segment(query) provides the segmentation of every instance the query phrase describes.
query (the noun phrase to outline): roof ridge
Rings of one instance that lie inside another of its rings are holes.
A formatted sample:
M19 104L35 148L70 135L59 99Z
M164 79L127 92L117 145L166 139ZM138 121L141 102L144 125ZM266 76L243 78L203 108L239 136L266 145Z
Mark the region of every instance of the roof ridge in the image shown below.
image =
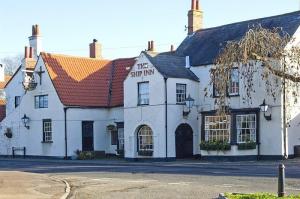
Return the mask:
M300 11L296 11L292 12L276 15L266 17L262 17L254 19L252 19L236 22L231 23L217 26L212 27L208 28L201 29L195 32L195 33L204 31L209 30L217 29L223 27L235 25L247 22L252 22L261 20L266 19L268 19L280 17L294 14L299 13L300 15Z
M105 61L110 62L113 60L107 59L98 59L87 57L80 56L70 55L63 54L53 53L42 52L39 54L44 55L50 55L62 57L74 58L83 59L91 60L100 61Z

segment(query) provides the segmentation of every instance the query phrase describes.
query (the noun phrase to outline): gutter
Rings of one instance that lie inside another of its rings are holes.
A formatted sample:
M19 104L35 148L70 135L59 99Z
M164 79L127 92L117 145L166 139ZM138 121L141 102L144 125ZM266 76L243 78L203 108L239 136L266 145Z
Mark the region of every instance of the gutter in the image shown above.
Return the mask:
M65 155L64 159L67 160L68 158L68 153L67 149L68 149L67 132L67 110L71 107L64 107L64 135L65 139L64 137L65 145Z
M166 161L168 157L168 111L167 100L168 102L167 93L167 79L169 79L165 77L164 79L165 87L165 143Z

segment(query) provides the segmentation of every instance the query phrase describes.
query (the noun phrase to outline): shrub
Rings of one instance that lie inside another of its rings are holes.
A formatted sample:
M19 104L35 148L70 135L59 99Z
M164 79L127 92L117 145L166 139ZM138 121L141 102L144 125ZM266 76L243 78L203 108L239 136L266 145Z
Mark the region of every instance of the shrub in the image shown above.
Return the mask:
M88 160L95 159L95 152L93 151L84 151L76 150L77 159L82 160Z
M238 150L245 150L256 149L256 142L251 141L251 142L242 143L238 144Z
M214 141L212 142L206 141L202 142L201 141L200 148L201 150L214 151L226 151L231 149L231 147L230 143L229 143L225 141Z
M284 197L280 197L280 198L273 194L267 193L263 193L247 194L236 194L226 193L225 196L229 199L300 199L300 195L296 196L292 195Z

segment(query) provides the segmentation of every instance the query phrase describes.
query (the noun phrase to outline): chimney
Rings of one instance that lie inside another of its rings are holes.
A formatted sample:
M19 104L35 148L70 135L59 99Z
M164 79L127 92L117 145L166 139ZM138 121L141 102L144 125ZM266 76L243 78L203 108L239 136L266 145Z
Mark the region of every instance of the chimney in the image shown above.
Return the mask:
M92 44L91 42L89 46L90 48L90 58L92 58L101 59L102 57L102 47L100 43L97 43L99 42L95 39L94 38Z
M31 46L33 50L32 52L32 56L31 58L37 59L37 58L39 54L42 50L42 44L40 32L39 25L36 24L32 26L32 36L29 37L30 48Z
M172 52L174 52L174 45L171 45L170 50Z
M191 0L191 10L189 10L188 15L188 35L192 35L194 32L203 28L203 12L200 7L201 7L199 1L200 0Z
M29 50L27 46L25 46L25 51L24 56L25 60L27 58L29 58Z
M150 47L151 45L151 50L153 53L154 49L154 41L152 39L151 43Z
M151 51L151 41L148 41L148 51Z
M188 68L192 67L190 65L190 57L188 56L186 56L186 68L190 69Z

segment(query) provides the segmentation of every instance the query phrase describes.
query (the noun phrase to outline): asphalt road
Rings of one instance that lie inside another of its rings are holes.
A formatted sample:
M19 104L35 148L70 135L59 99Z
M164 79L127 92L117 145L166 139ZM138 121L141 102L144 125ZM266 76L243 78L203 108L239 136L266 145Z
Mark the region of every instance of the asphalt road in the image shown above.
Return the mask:
M272 192L276 194L277 190L277 177L279 161L227 162L206 162L195 160L168 162L127 162L120 160L75 161L51 160L44 160L0 159L0 171L17 171L42 174L57 177L65 180L69 182L71 186L71 198L152 198L204 198L216 198L220 192ZM285 162L286 170L286 189L289 194L300 194L300 159L290 160Z
M278 173L278 165L282 162L278 161L243 162L202 162L198 160L167 162L129 162L114 160L85 161L67 160L68 161L60 160L44 160L0 159L0 171L20 171L38 173L63 173L104 172L127 173L140 173L173 174L195 175L216 176L234 176L257 177L276 177ZM286 172L286 177L300 179L300 159L297 159L285 162Z

